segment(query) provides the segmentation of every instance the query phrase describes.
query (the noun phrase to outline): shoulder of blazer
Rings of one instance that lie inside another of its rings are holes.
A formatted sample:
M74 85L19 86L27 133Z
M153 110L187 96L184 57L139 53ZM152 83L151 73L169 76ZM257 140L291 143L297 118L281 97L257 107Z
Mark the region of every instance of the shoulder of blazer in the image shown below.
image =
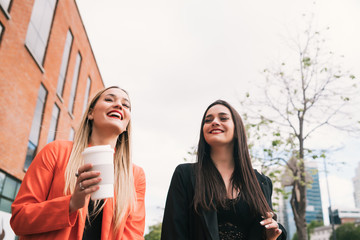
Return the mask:
M254 171L260 186L266 198L267 198L271 197L272 193L272 183L271 179L263 174L261 174L255 169Z
M195 185L195 173L194 169L195 167L195 163L185 163L183 164L179 164L176 168L174 172L174 175L178 175L181 179L183 183L185 186L189 186L191 184L193 187L194 189Z
M263 174L258 172L255 168L254 170L255 174L258 181L261 185L264 184L271 184L271 182L270 178Z

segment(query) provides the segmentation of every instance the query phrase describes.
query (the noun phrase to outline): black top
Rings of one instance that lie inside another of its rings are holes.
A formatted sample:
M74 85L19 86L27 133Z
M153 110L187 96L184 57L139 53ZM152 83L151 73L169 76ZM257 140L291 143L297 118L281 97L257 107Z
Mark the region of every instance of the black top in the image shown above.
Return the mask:
M96 215L92 214L103 205L103 201L102 199L94 212L94 203L91 199L88 206L89 217L90 215L89 219L86 219L86 222L83 235L83 240L97 240L101 239L101 232L102 222L103 210L102 210Z
M226 206L224 207L219 206L217 209L217 213L219 232L219 236L220 240L247 240L249 237L250 230L256 219L252 215L250 211L249 205L245 202L243 198L239 196L237 199L228 199L226 202Z
M195 190L195 169L198 165L187 163L179 165L175 170L170 185L167 197L162 225L161 240L220 240L219 233L218 215L216 210L209 210L199 209L199 212L196 212L193 205L193 201ZM263 239L264 226L260 226L261 216L255 216L255 221L249 221L248 236L247 240L258 240ZM266 199L270 207L272 207L271 197L272 193L272 183L269 178L255 171L255 174ZM286 240L286 231L280 223L279 226L283 232L278 238L278 240ZM239 201L234 205L242 205Z

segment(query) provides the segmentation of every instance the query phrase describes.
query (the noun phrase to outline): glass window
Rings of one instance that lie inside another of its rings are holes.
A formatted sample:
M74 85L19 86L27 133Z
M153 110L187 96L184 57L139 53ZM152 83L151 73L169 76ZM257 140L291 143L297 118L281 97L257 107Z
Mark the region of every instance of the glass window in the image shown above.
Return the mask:
M13 179L6 177L8 178L5 178L2 194L4 196L10 198L14 198L15 196L17 182Z
M28 146L24 168L26 171L35 155L40 133L42 122L45 103L46 101L47 91L43 85L41 84L39 89L38 96L32 123L29 139Z
M72 127L70 130L69 139L71 141L73 141L74 137L75 131Z
M72 83L70 95L69 104L68 109L70 113L73 113L75 97L76 94L77 84L79 76L81 61L82 59L80 53L78 53L76 59L75 68Z
M37 102L36 104L35 111L32 123L30 135L29 139L33 144L37 146L40 132L43 115L44 108L45 104L46 97L47 95L47 91L43 85L41 83L40 88L38 94Z
M0 210L3 211L11 213L11 207L12 201L9 200L5 198L1 198L0 201Z
M84 113L86 109L88 103L90 91L91 85L91 81L90 76L87 80L86 88L85 93L84 99L83 112Z
M60 110L56 103L55 102L54 107L52 113L52 117L49 130L47 142L48 143L55 140L56 133L58 120L59 116Z
M0 5L3 10L8 13L10 9L10 6L11 0L0 0Z
M34 57L38 63L42 65L47 44L50 32L51 25L55 10L56 0L35 0L31 17L28 27L26 38L25 42L27 47Z
M37 146L35 145L30 141L28 143L27 153L26 154L26 158L24 166L24 170L26 171L30 165L34 157L35 157Z
M5 177L6 177L5 173L1 172L0 173L0 189L3 189L3 186L5 181Z
M4 27L0 21L0 44L1 42L2 36L4 31Z
M69 58L71 47L73 40L73 36L70 30L69 30L67 34L62 59L58 81L57 90L57 94L61 97L63 96L63 92L66 75L67 70L68 66Z
M0 172L0 200L0 210L3 211L11 213L11 205L17 194L21 183L20 181L1 171Z

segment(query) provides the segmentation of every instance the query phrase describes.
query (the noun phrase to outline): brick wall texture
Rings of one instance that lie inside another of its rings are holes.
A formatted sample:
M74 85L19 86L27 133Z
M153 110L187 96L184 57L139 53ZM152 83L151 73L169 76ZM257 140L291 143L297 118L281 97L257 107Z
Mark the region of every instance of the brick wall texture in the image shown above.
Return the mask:
M0 169L20 180L24 177L24 165L29 137L39 90L41 83L47 89L48 93L45 105L37 152L46 144L54 102L59 106L60 111L56 135L56 139L69 139L71 128L77 129L82 115L87 80L89 76L91 80L90 98L99 90L103 88L104 84L84 26L79 13L75 0L61 0L57 1L42 68L38 65L25 45L26 34L35 0L12 0L9 12L0 11L0 21L4 27L0 44ZM73 43L71 48L63 95L62 99L56 95L56 91L66 36L70 28L73 35ZM68 106L71 86L73 79L76 57L78 51L82 55L82 60L76 93L73 115L69 114Z

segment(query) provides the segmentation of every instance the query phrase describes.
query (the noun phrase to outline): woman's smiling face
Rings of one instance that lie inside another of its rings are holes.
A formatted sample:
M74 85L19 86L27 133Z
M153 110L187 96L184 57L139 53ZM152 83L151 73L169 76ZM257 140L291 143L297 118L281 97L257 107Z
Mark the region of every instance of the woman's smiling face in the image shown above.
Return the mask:
M120 135L122 132L126 131L129 122L131 118L131 107L129 99L127 94L122 90L118 88L110 88L101 94L93 109L89 112L88 118L93 121L93 129L100 130L112 130Z
M211 107L207 112L205 116L203 128L203 132L205 140L210 146L224 145L228 144L232 144L234 136L234 124L231 113L229 109L223 105L218 104Z

